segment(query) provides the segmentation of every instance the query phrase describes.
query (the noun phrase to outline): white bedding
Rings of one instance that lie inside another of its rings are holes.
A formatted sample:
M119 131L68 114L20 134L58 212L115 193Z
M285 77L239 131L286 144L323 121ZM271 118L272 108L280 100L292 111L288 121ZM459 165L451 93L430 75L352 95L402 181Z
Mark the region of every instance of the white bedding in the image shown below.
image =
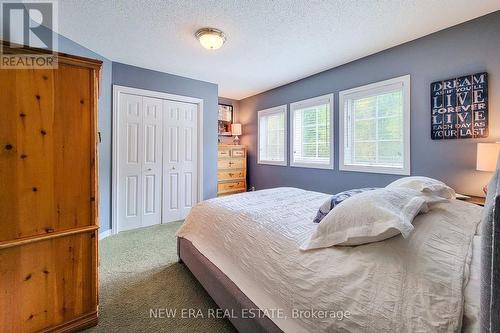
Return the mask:
M381 242L354 247L330 248L301 252L298 247L313 233L317 225L311 221L327 195L293 188L278 188L229 196L205 201L193 208L177 235L191 241L195 247L224 273L262 310L267 310L275 324L286 332L330 332L334 331L365 332L427 332L431 331L455 332L461 329L463 311L464 287L467 283L473 236L480 219L481 207L455 200L451 202L436 205L431 212L419 216L414 220L415 230L406 240L400 236ZM293 318L293 309L326 311L328 318ZM331 318L331 311L349 311L349 317L342 320Z

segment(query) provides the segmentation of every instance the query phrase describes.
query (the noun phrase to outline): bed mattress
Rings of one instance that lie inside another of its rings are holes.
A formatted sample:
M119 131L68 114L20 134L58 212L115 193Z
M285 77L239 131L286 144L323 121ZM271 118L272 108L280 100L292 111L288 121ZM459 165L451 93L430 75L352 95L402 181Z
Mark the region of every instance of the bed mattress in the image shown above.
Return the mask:
M437 205L431 212L419 216L414 220L415 231L407 240L398 237L382 242L354 247L337 247L305 252L299 250L299 245L310 236L317 226L312 220L318 208L329 195L292 188L279 188L219 198L202 202L194 208L177 235L188 240L229 278L233 281L248 298L267 314L274 323L285 332L310 332L353 331L377 332L384 331L429 331L456 332L461 328L465 286L467 282L472 250L472 241L481 213L481 207L457 201Z

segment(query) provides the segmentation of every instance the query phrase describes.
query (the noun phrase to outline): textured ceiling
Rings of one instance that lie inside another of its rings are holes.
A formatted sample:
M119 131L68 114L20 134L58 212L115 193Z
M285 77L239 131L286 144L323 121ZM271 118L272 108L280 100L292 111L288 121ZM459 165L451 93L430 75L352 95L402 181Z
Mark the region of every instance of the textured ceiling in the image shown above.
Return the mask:
M173 1L145 0L63 0L59 2L59 32L67 37L108 58L115 61L211 82L219 84L219 95L235 99L241 99L417 38L500 9L500 0L335 0L325 1L303 0L239 0L179 0ZM196 29L206 26L215 27L224 31L228 38L226 44L218 51L209 51L202 48L194 36Z

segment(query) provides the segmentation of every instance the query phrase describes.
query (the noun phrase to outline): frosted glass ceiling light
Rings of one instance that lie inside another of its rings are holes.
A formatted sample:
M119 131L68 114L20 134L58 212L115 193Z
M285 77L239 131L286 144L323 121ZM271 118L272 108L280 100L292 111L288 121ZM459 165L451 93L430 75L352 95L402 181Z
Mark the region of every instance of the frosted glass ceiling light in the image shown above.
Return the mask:
M219 49L223 45L226 40L224 33L220 30L213 28L202 28L197 31L195 35L203 47L210 50L214 50Z

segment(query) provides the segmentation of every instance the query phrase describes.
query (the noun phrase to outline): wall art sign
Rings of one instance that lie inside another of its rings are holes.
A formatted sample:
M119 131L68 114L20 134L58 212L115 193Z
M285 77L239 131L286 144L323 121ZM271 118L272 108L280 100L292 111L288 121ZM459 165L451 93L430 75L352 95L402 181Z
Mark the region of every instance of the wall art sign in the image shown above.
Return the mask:
M488 96L487 73L476 73L478 74L469 75L431 83L431 136L432 140L449 139L472 138L483 138L488 137Z

